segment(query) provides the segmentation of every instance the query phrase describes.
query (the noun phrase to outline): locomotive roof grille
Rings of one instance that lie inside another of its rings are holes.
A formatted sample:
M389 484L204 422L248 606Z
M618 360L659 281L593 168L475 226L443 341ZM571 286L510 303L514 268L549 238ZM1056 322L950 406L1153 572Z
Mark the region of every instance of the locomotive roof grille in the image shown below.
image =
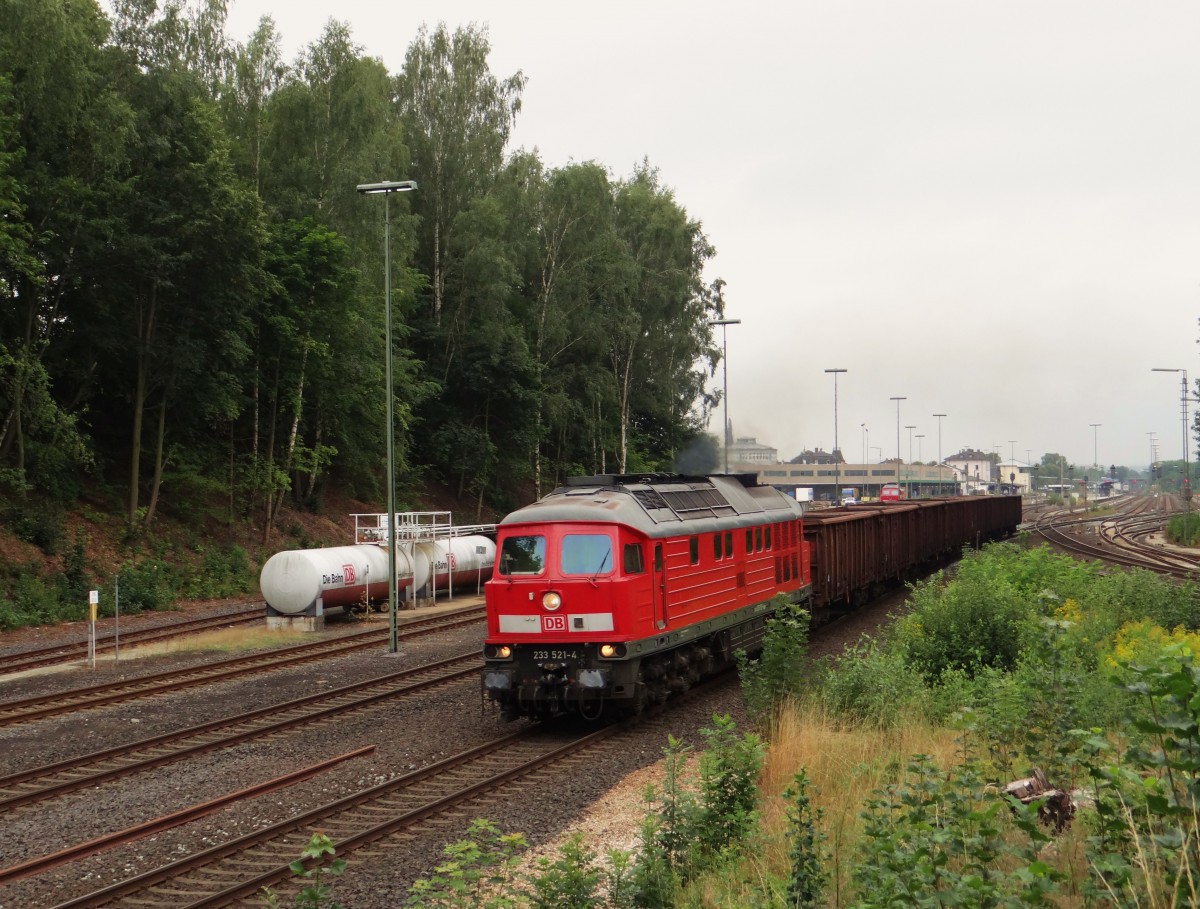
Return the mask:
M645 509L650 510L665 509L669 507L667 503L656 489L633 489L629 491L633 496Z
M713 517L720 515L733 515L737 513L733 506L715 489L664 491L662 497L666 503L682 520Z

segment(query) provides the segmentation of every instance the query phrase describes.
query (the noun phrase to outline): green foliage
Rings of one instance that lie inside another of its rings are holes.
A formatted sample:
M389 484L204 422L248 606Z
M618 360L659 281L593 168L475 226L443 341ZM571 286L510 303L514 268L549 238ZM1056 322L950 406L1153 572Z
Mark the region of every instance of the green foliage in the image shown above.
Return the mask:
M1115 906L1154 905L1175 907L1196 906L1200 900L1200 668L1191 654L1180 649L1163 655L1152 665L1132 667L1136 678L1125 687L1137 699L1130 723L1142 736L1118 762L1112 762L1109 743L1094 733L1082 737L1082 759L1092 781L1097 817L1096 834L1089 838L1089 860L1101 879L1095 883L1096 896L1106 896Z
M20 497L5 504L0 512L3 516L3 522L17 538L37 546L50 556L58 552L65 535L65 515L61 507L53 504Z
M955 670L973 675L987 667L1010 669L1016 665L1020 652L1023 625L1033 616L1036 605L1019 582L1004 570L1004 563L996 564L994 559L968 557L961 562L954 583L945 584L940 574L914 588L911 597L912 611L896 623L895 638L909 664L918 669L931 684L944 672Z
M478 818L470 825L467 838L447 846L443 851L444 861L436 867L430 877L417 880L410 889L406 905L423 909L506 909L520 905L513 888L514 872L520 853L528 845L521 834L504 834L490 821Z
M132 613L165 609L174 602L172 574L169 564L157 559L151 559L135 564L122 567L118 573L120 602L122 611Z
M865 638L846 646L836 661L823 663L813 677L810 686L802 699L819 702L829 714L877 728L897 728L930 711L929 691L921 674L898 648L880 645L875 639Z
M582 835L577 833L567 840L556 859L540 858L537 865L538 873L530 879L531 889L529 904L536 909L597 909L603 904L599 901L598 888L603 874L595 862L595 853L584 846Z
M632 876L632 888L638 906L656 909L673 906L679 889L703 870L710 868L736 853L756 824L757 782L765 754L764 742L753 734L737 735L736 724L727 716L714 716L712 727L701 730L707 747L701 754L698 789L692 787L681 777L688 753L687 745L670 735L665 751L663 792L647 789L647 802L657 806L647 817L642 829L642 848L637 855Z
M86 612L86 598L78 601L64 601L59 588L54 581L40 577L39 566L28 565L16 568L12 576L5 584L8 593L0 602L0 628L7 630L37 624L52 624L59 621L82 619Z
M823 866L826 857L823 845L825 836L817 830L822 818L821 809L814 809L809 792L809 778L802 768L784 794L787 806L790 870L786 892L786 904L789 909L819 909L824 888L830 876Z
M1036 856L1047 838L1026 810L1017 824L1011 823L1005 813L1008 805L987 791L978 769L972 762L945 772L936 767L928 757L916 756L909 765L904 779L875 792L867 802L861 855L852 875L856 891L852 907L973 906L1051 906L1056 874Z
M73 544L64 557L62 581L60 588L60 595L64 600L82 603L86 602L91 585L87 571L85 542L81 532L77 532Z
M773 617L768 620L761 654L753 660L740 650L737 656L743 698L748 714L759 729L766 728L772 717L776 706L786 698L799 696L808 677L808 657L809 613L783 595L778 595L774 602L775 609Z
M191 597L205 599L226 597L245 593L253 589L254 581L248 554L241 546L231 544L227 546L206 548L203 552L200 564L187 585L186 594Z
M313 834L301 854L301 858L290 863L289 867L296 878L306 882L292 905L294 909L340 909L340 905L330 900L332 889L327 878L340 876L348 865L344 859L335 859L326 864L324 860L337 854L332 841L323 831ZM277 894L269 888L263 890L263 905L271 909L278 909L282 905Z
M756 823L757 781L765 756L765 744L757 735L750 733L738 736L735 722L727 715L713 716L713 726L701 730L706 746L699 759L700 779L699 813L696 819L698 842L704 852L714 854L739 843Z

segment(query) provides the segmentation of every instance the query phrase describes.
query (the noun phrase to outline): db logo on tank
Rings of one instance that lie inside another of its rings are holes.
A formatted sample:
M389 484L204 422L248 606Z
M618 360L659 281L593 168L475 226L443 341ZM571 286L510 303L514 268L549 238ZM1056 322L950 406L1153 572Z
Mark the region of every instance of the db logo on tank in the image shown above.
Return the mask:
M352 585L356 583L356 574L354 566L351 564L343 564L343 583L346 585Z

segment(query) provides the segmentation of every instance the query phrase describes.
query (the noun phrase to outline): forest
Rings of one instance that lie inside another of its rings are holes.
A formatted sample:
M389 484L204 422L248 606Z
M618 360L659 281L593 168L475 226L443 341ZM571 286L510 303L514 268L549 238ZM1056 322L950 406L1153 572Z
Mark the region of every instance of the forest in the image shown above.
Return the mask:
M14 523L72 508L86 496L110 504L134 539L165 515L209 515L231 523L253 521L266 540L283 504L318 510L330 482L369 502L386 497L385 259L390 265L394 429L399 507L423 484L439 484L461 499L503 511L529 500L570 474L670 469L690 450L715 463L715 441L702 430L715 400L704 388L720 355L708 322L723 315L722 282L702 276L715 248L649 160L620 177L593 159L556 165L509 143L522 105L523 73L492 73L487 28L427 25L411 38L399 73L363 53L347 26L334 19L289 62L272 19L264 17L244 44L227 34L224 0L115 0L104 10L93 0L0 0L0 416L0 518ZM415 180L417 191L383 197L357 193L359 183Z

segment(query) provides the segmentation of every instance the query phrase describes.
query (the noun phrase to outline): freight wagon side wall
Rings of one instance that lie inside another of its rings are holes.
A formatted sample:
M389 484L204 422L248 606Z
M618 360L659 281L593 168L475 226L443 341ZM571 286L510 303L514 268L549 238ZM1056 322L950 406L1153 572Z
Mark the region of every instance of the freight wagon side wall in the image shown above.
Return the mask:
M805 516L805 538L810 547L815 607L837 610L849 606L883 584L902 582L919 570L958 554L964 546L976 546L1012 535L1021 518L1021 501L1019 496L990 496L882 503L827 510Z

